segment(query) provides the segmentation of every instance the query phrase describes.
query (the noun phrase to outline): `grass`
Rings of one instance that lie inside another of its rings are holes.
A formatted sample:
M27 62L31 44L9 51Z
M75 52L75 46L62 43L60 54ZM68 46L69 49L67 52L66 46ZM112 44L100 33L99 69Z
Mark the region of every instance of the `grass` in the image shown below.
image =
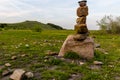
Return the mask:
M82 74L82 80L115 80L116 77L120 77L120 43L119 45L120 39L119 35L107 34L103 32L99 31L90 31L90 36L94 36L95 38L95 42L101 44L101 48L103 48L109 54L104 54L104 53L98 50L95 51L95 58L91 61L87 61L87 63L86 64L81 66L74 63L66 62L63 61L54 57L50 56L49 56L47 60L45 57L48 50L55 52L59 52L60 49L64 41L68 35L73 34L74 34L74 31L70 30L50 30L42 31L41 33L33 32L29 30L2 30L4 31L0 31L0 66L4 65L5 63L9 63L13 66L9 67L11 69L22 68L28 71L32 71L35 75L36 76L32 79L30 80L53 80L51 79L60 80L68 80L72 74L76 74L78 73ZM92 70L88 67L93 64L92 62L96 60L101 61L105 64L103 64L101 69L99 70ZM18 58L15 60L11 60L11 57L15 55ZM28 56L22 57L21 57L22 54L26 54ZM0 70L0 75L3 71L5 70ZM71 59L71 55L66 57L70 57ZM75 55L74 57L76 58L77 56ZM1 74L0 77L1 79Z

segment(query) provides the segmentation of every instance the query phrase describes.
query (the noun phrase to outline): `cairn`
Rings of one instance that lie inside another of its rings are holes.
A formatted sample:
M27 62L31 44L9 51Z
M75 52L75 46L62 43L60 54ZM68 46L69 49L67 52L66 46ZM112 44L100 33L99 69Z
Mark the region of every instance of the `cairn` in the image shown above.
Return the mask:
M64 42L58 56L63 56L67 53L69 52L73 52L77 53L80 57L87 59L92 59L94 56L94 40L90 37L88 37L89 33L87 28L86 19L87 15L88 17L88 7L86 3L88 2L85 0L80 1L78 2L80 7L77 9L77 15L78 17L76 21L77 24L74 26L74 28L76 32L74 35L69 35Z
M86 3L88 2L85 0L80 1L78 2L80 7L78 7L77 12L78 19L77 17L76 22L77 23L74 28L76 32L76 35L77 33L80 37L79 39L78 37L78 40L82 40L86 39L89 33L88 32L86 21L86 17L88 16L88 7ZM81 37L82 35L83 37L82 39Z

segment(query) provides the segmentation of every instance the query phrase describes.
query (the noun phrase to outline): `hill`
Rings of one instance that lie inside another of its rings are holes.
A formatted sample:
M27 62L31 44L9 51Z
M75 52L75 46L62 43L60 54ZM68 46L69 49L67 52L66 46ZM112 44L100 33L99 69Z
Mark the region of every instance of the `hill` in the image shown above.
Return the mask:
M0 27L2 28L13 29L31 29L35 27L35 26L39 27L44 30L57 30L57 29L61 30L64 29L60 26L55 26L55 24L51 25L42 23L37 21L23 21L25 22L15 23L10 23L12 24L8 23L0 23ZM51 24L52 24L52 23L51 22Z

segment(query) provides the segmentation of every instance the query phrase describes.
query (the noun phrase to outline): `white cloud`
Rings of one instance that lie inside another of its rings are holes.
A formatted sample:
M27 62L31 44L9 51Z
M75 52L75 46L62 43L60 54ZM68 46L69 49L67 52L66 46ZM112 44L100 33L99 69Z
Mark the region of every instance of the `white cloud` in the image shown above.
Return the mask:
M65 1L57 0L1 0L0 3L0 22L12 22L23 21L27 19L34 20L38 20L45 23L50 22L58 24L64 26L66 28L74 28L76 16L76 8L78 7L78 3L76 3L80 0L63 0ZM120 13L119 6L120 8L119 3L120 1L118 0L97 0L99 1L93 0L88 0L89 11L89 15L87 21L89 30L90 29L96 29L96 21L101 19L104 15L112 15L119 16Z

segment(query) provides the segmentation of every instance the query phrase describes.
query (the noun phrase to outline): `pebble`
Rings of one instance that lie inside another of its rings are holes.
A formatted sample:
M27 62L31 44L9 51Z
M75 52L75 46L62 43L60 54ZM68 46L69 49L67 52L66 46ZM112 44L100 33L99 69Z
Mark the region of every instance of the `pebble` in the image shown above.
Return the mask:
M6 68L7 67L10 67L12 65L9 63L5 63Z
M33 78L34 76L35 75L31 72L26 72L25 75L27 78Z
M103 65L103 62L98 61L94 61L93 64L98 65Z
M79 63L80 65L84 65L85 63L80 61Z
M12 56L11 59L13 60L17 59L17 56Z
M6 70L2 72L2 76L6 76L12 74L12 71Z

